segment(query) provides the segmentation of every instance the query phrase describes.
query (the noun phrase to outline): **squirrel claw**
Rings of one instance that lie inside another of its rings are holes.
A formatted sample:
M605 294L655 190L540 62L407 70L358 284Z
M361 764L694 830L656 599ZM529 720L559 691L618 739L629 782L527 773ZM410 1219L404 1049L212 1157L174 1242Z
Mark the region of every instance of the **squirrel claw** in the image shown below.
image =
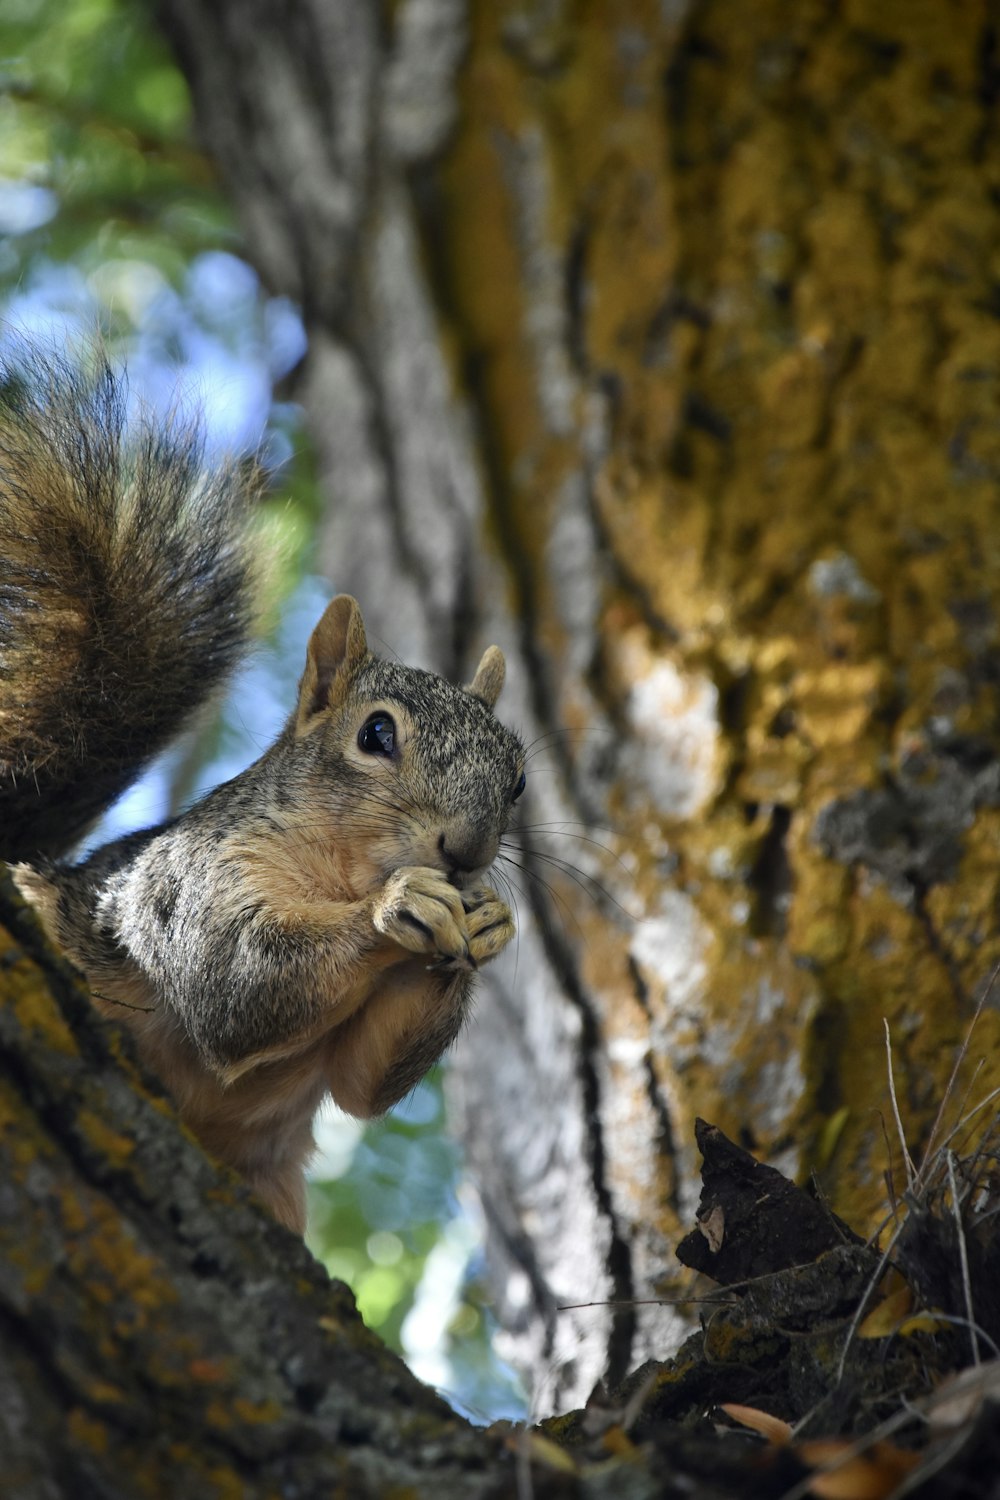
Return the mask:
M487 889L482 892L483 899L473 911L467 914L467 926L473 961L477 965L494 957L515 937L515 927L510 910L504 902L500 901L493 891Z
M445 955L428 965L428 971L443 974L472 973L477 971L478 965L470 950L466 949L465 953L460 956Z
M409 951L431 954L442 961L462 966L471 962L469 939L465 926L466 916L458 891L448 882L440 871L421 867L402 867L393 873L376 903L373 918L376 929Z

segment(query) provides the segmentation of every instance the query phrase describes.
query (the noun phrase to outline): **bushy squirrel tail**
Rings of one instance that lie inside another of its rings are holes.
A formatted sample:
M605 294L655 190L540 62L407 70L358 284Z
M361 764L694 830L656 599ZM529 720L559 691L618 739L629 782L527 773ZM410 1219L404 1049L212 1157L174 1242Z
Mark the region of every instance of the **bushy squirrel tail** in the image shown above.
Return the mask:
M66 852L233 670L249 638L254 590L248 522L261 482L253 464L205 470L199 434L174 422L126 420L126 387L103 360L84 374L47 355L22 350L0 366L0 858L11 860Z

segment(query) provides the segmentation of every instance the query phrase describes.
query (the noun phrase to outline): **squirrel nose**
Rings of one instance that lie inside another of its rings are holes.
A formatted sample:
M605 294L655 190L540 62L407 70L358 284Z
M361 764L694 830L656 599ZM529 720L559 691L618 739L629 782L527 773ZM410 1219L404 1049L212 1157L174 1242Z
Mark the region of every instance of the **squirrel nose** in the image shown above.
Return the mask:
M492 863L497 854L497 844L494 836L480 833L476 830L471 829L460 832L439 833L437 847L449 875L467 874L479 870Z

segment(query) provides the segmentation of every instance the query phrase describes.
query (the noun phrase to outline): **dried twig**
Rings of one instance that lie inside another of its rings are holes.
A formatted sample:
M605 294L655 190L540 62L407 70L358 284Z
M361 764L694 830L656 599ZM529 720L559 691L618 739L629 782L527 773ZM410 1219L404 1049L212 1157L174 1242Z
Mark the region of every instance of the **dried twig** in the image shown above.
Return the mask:
M917 1175L908 1150L896 1096L893 1066L891 1037L888 1020L884 1018L887 1059L888 1082L893 1114L900 1142L907 1178L908 1189L913 1190Z
M935 1139L943 1121L944 1114L953 1091L959 1071L967 1055L972 1035L1000 972L1000 963L994 967L984 992L979 1001L955 1060L949 1080L941 1099L939 1106L926 1146L918 1175L922 1176L933 1152Z
M944 1153L952 1202L952 1211L955 1222L962 1277L963 1292L970 1329L971 1348L973 1365L978 1366L980 1362L978 1340L975 1330L975 1316L974 1312L966 1242L957 1182L954 1166L954 1154L949 1150Z

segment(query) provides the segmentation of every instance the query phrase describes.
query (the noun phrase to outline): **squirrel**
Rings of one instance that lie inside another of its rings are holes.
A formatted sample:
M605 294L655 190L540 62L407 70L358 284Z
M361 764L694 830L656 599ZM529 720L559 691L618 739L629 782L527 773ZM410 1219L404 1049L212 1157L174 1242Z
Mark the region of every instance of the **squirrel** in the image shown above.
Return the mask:
M454 1040L467 1016L475 972L515 935L511 912L485 880L525 781L523 744L492 712L506 675L502 651L488 647L467 687L372 654L358 604L346 594L333 598L311 635L295 708L277 740L253 765L171 820L106 844L77 864L66 860L84 832L233 671L250 639L255 576L248 518L262 486L252 465L204 469L201 440L172 422L127 421L125 384L102 359L91 377L51 358L0 371L0 853L50 936L86 977L97 1010L123 1023L204 1148L240 1172L281 1222L300 1233L305 1227L304 1167L313 1148L312 1119L326 1094L356 1117L381 1115L408 1092Z

